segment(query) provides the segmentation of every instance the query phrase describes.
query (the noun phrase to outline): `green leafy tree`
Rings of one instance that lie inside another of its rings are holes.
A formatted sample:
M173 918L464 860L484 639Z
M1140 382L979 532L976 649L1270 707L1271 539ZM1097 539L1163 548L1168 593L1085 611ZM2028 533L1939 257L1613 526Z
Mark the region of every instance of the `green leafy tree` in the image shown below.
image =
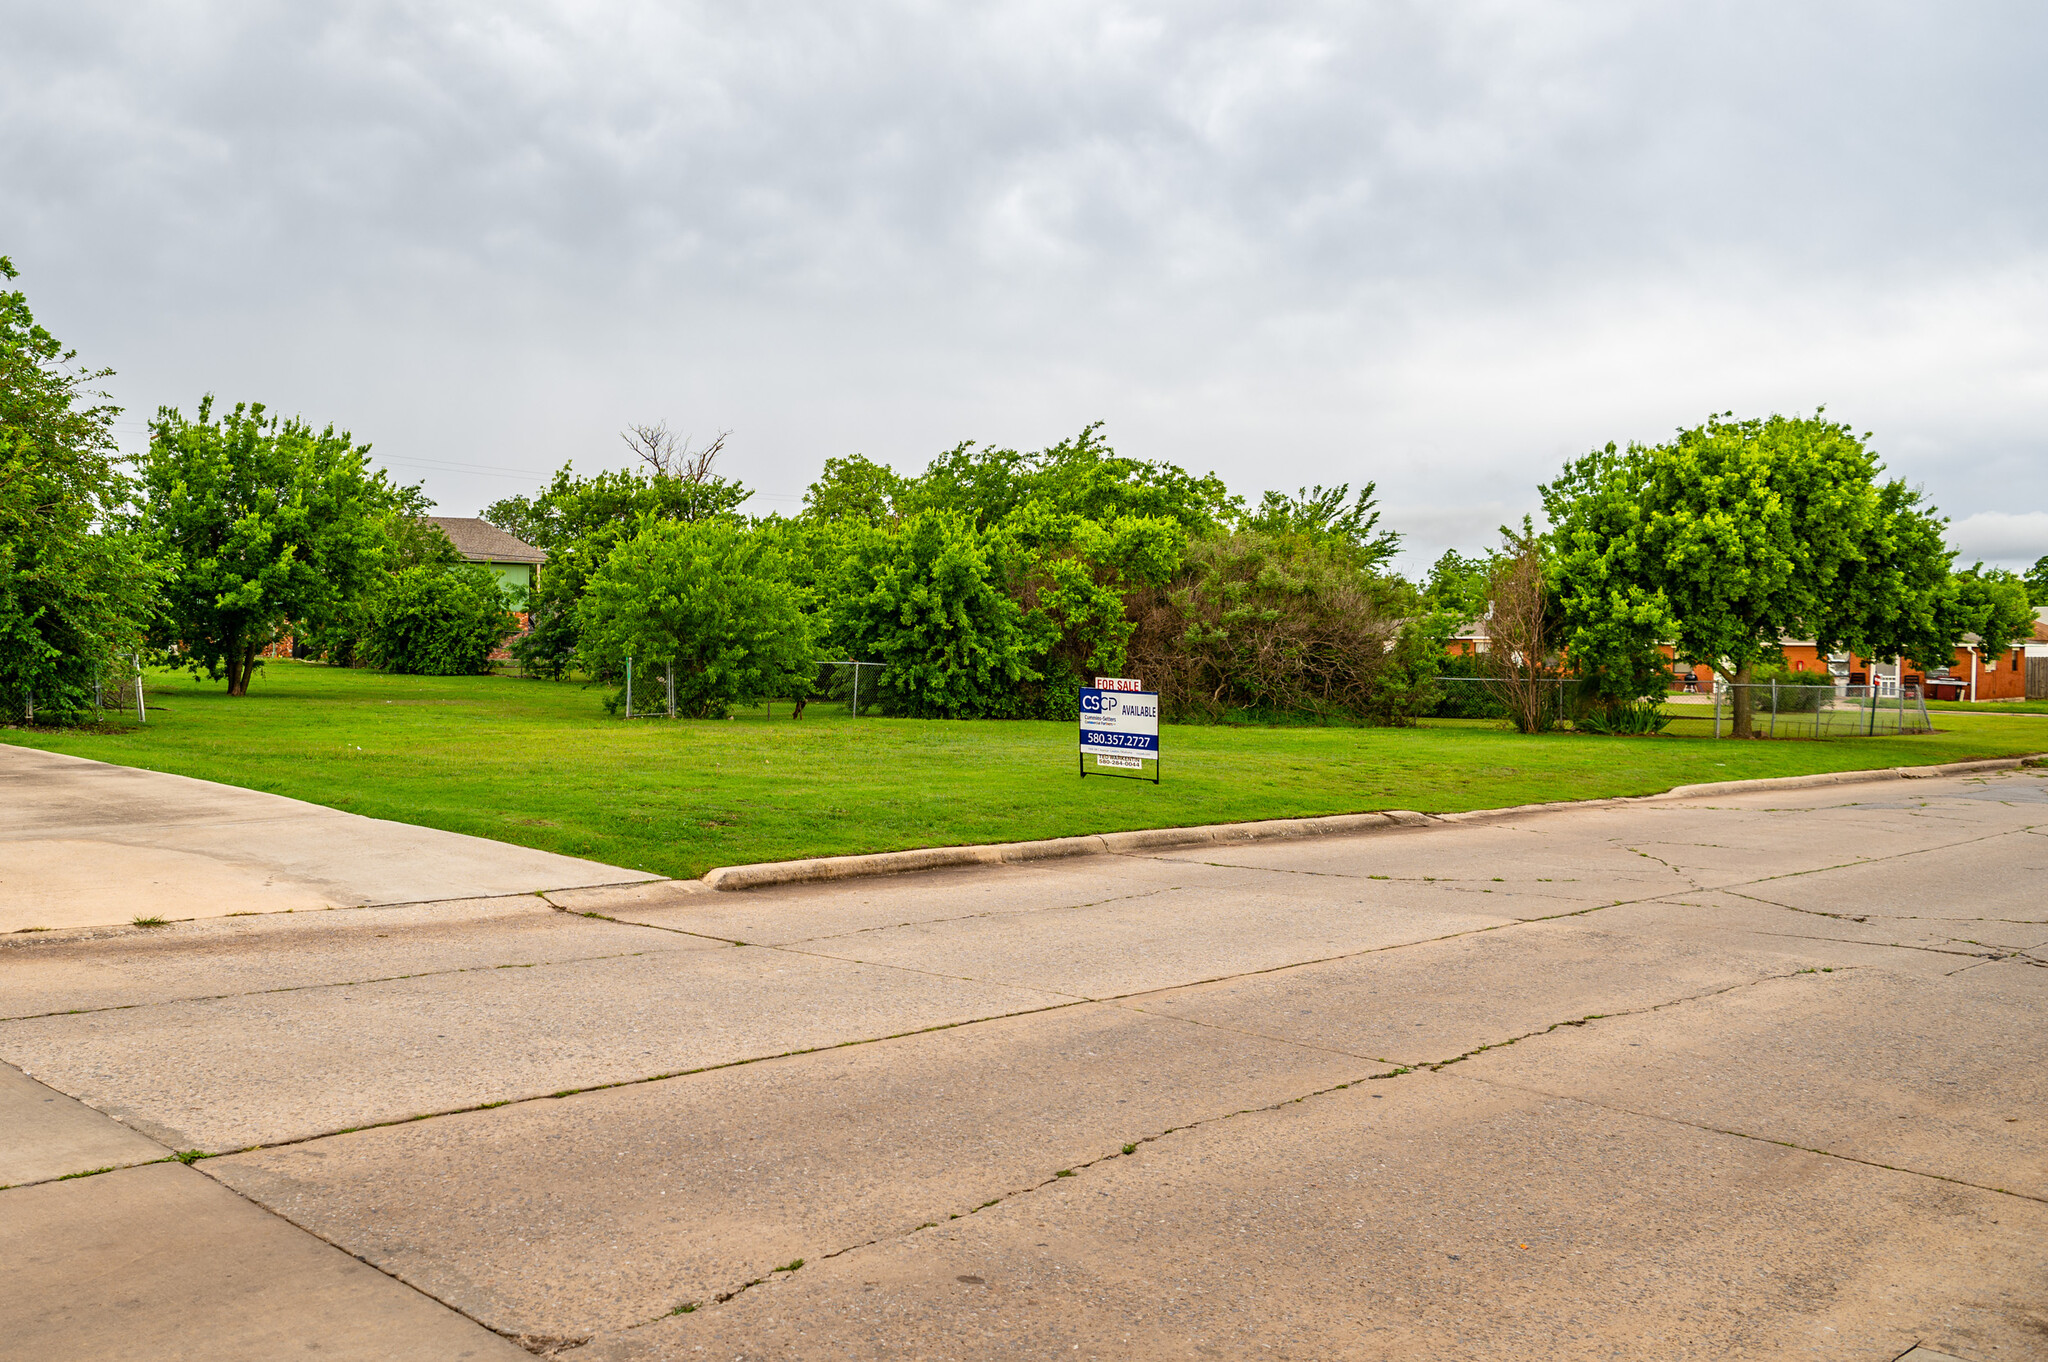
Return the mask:
M2024 578L2031 603L2037 605L2048 604L2048 555L2037 559Z
M363 646L376 610L393 588L398 575L415 568L450 570L464 566L465 560L442 529L425 516L433 505L420 487L396 487L396 503L382 516L380 530L383 540L380 568L375 581L321 622L294 626L294 656L302 658L321 658L335 665L350 666L364 659Z
M630 655L640 676L651 679L673 667L678 709L696 718L724 717L734 705L779 695L806 694L816 671L815 628L800 590L790 579L787 563L769 540L728 520L669 521L650 514L642 519L635 534L614 546L591 577L579 608L583 652L592 667L615 674Z
M1919 495L1898 481L1879 482L1879 460L1849 427L1815 416L1736 421L1720 415L1658 447L1607 448L1575 461L1542 492L1552 524L1552 570L1564 619L1562 642L1573 663L1620 676L1644 676L1658 640L1672 641L1680 657L1702 661L1736 684L1733 732L1752 735L1750 682L1758 664L1777 657L1781 637L1812 638L1824 652L1848 647L1866 656L1943 656L1957 637L1939 518L1919 505Z
M406 566L394 574L368 608L362 648L372 663L394 673L445 676L486 674L490 669L490 654L517 626L495 574L480 564Z
M1036 703L1026 707L1041 717L1070 718L1076 711L1079 685L1096 673L1122 671L1134 625L1125 604L1131 593L1168 583L1184 559L1188 535L1180 523L1166 516L1119 516L1107 523L1062 511L1047 501L1031 500L1012 513L1001 527L1002 538L1013 551L1010 593L1024 611L1024 625L1038 682L1026 692Z
M1432 566L1423 583L1423 597L1431 608L1442 612L1456 620L1458 628L1477 620L1486 614L1488 584L1494 561L1491 555L1467 556L1456 550L1446 550Z
M217 419L209 396L190 419L171 407L160 410L141 469L148 497L140 522L162 553L176 564L162 640L182 651L192 671L227 680L230 696L245 696L261 651L290 628L316 634L356 607L380 584L388 519L405 504L404 492L367 465L368 448L330 426L318 432L299 420L268 417L262 404L241 404Z
M635 532L640 518L648 515L681 522L695 522L732 514L752 493L745 486L709 473L695 479L655 471L603 470L587 477L576 474L571 464L564 464L539 494L504 498L485 507L480 518L553 555L595 535L604 535L613 544Z
M141 647L164 574L144 541L128 531L123 513L132 487L120 468L110 425L117 412L93 386L112 371L86 369L35 319L21 290L0 289L0 714L58 716L84 711L115 656ZM0 255L0 281L18 278L13 262Z
M805 518L830 522L844 521L879 526L894 519L896 498L901 494L903 480L890 469L858 454L852 456L827 458L819 478L807 489L803 501Z
M2007 570L1986 567L1980 560L1969 569L1954 574L1954 590L1952 630L1976 635L1981 656L1999 658L2018 641L2030 637L2036 618L2026 579ZM1916 659L1927 666L1947 659Z
M1107 523L1121 517L1174 519L1193 535L1213 531L1236 515L1242 507L1214 474L1196 477L1175 466L1120 457L1101 436L1099 421L1067 440L1030 454L963 443L934 460L920 477L902 482L893 501L898 515L931 509L963 516L984 530L998 526L1028 502L1038 501L1058 512Z
M1006 589L1018 565L1016 547L998 532L979 529L959 514L928 510L908 517L895 532L864 526L847 539L831 603L837 639L859 660L881 661L880 697L890 712L919 718L1013 717L1020 711L1024 687L1041 679L1030 659L1046 640L1028 627L1023 608Z
M1302 535L1342 547L1362 569L1379 569L1398 552L1401 537L1396 531L1379 529L1380 512L1376 508L1376 485L1368 481L1348 504L1349 484L1298 489L1296 497L1276 491L1266 491L1259 506L1244 519L1241 525L1247 530L1270 535Z
M538 495L505 498L483 509L482 518L550 554L528 596L529 629L511 648L526 671L558 678L575 663L582 631L579 609L589 578L617 545L635 534L646 517L688 524L732 517L751 494L743 485L716 475L715 466L723 439L697 452L680 451L663 426L630 428L622 437L641 456L645 469L607 470L582 478L566 463Z

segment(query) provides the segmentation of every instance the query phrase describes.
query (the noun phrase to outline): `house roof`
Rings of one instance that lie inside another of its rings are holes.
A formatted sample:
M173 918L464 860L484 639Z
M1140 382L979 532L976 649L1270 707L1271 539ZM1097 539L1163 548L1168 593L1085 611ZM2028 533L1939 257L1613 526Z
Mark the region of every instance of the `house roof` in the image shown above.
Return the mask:
M547 560L546 552L530 545L483 519L431 516L424 518L442 530L465 559L472 562L541 564Z

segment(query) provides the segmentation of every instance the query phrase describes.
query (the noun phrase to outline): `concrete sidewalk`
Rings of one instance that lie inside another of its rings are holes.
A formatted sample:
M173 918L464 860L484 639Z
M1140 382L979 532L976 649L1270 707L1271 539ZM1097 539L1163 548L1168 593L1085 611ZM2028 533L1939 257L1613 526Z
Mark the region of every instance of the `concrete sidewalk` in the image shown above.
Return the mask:
M2048 779L2026 773L1705 797L1297 842L1095 857L716 895L661 884L501 899L0 937L0 1110L0 1259L20 1265L0 1309L0 1336L27 1356L426 1357L552 1354L575 1358L835 1357L1896 1358L1912 1347L1979 1362L2048 1352L2048 900Z
M650 875L472 837L354 815L288 798L184 777L0 744L0 931L125 924L142 915L178 920L246 912L263 913L487 896L649 880Z

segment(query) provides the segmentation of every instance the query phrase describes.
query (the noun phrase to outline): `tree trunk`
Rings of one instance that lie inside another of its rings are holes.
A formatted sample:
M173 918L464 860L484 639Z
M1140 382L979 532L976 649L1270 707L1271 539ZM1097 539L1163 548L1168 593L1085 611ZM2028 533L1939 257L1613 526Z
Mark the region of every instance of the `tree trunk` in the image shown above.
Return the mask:
M226 660L227 664L228 696L233 697L245 697L248 689L258 648L252 644L246 646L238 643L228 651Z
M1753 738L1753 691L1751 681L1753 671L1752 664L1746 663L1739 667L1732 678L1732 725L1731 736L1737 739Z

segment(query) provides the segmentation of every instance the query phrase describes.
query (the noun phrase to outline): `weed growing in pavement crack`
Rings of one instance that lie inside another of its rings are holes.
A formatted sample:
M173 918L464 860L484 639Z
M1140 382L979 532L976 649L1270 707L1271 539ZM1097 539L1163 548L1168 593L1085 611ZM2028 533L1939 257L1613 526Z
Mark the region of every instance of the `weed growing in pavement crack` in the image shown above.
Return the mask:
M1075 1176L1074 1169L1058 1170L1055 1175L1056 1178L1067 1178Z
M1126 1156L1134 1154L1137 1148L1136 1143L1127 1143L1122 1146L1121 1153Z
M132 919L132 926L144 928L153 928L167 925L166 919L159 916L139 916Z
M189 1165L199 1160L210 1156L204 1151L197 1148L173 1152L172 1157L182 1164Z
M693 1302L687 1302L677 1306L670 1312L673 1316L695 1312L699 1308L697 1304Z
M794 1272L802 1267L806 1261L802 1258L796 1258L786 1265L776 1267L773 1271L783 1273Z

